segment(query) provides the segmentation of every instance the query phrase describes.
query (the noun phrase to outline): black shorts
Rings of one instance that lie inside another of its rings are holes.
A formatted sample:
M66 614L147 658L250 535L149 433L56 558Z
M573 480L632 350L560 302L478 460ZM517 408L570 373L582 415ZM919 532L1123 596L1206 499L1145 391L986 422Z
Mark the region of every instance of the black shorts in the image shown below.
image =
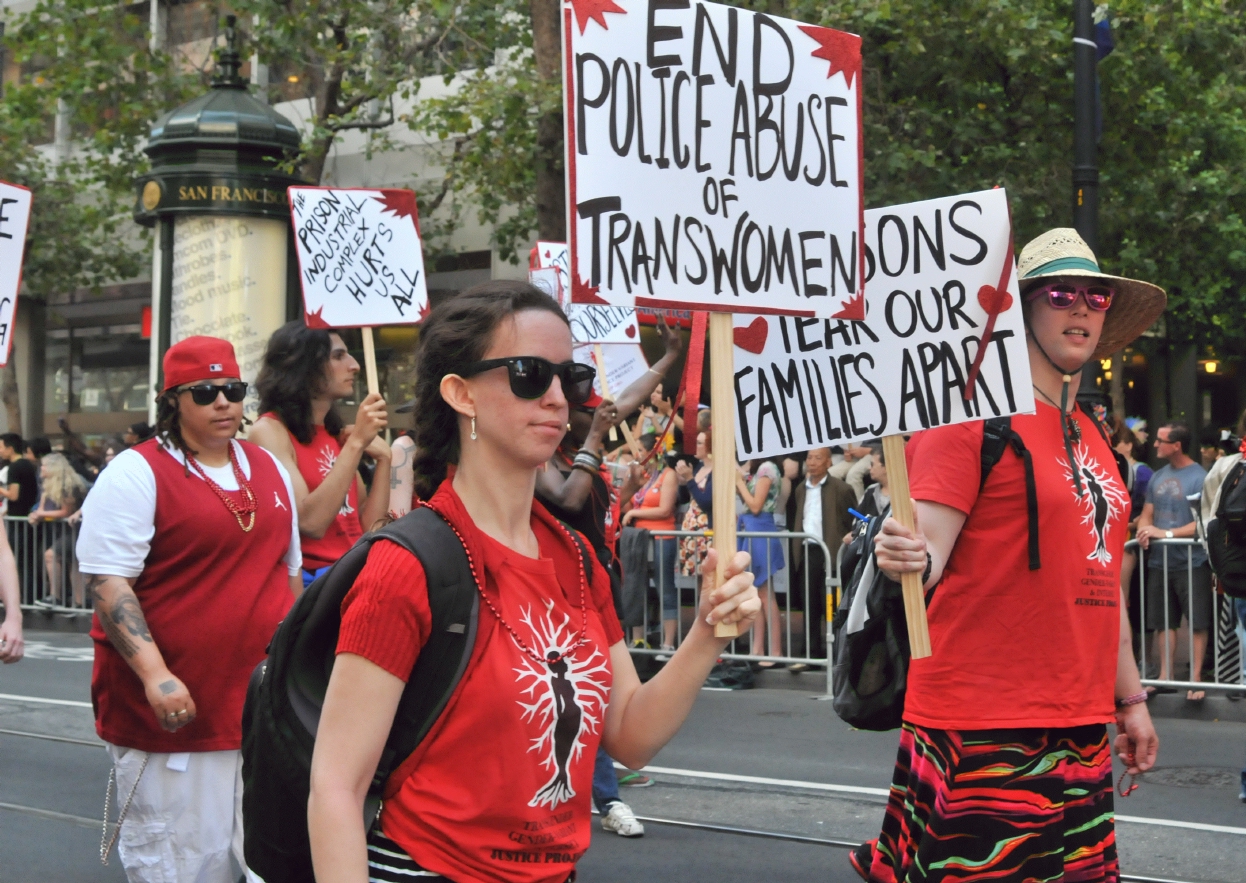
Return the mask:
M1178 629L1183 613L1188 617L1194 630L1206 630L1210 627L1212 597L1209 568L1207 564L1195 565L1192 570L1193 580L1192 592L1189 580L1191 572L1187 565L1170 565L1168 570L1167 591L1165 593L1164 569L1148 567L1146 573L1146 626L1148 630Z

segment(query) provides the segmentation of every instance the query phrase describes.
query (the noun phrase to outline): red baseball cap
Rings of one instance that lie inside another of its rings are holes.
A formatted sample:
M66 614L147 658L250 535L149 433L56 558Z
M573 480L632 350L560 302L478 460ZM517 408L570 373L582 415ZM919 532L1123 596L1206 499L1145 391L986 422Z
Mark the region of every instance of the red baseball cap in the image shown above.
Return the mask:
M163 358L164 392L189 383L220 378L240 378L240 372L232 344L223 339L206 336L192 336L175 344L168 349Z

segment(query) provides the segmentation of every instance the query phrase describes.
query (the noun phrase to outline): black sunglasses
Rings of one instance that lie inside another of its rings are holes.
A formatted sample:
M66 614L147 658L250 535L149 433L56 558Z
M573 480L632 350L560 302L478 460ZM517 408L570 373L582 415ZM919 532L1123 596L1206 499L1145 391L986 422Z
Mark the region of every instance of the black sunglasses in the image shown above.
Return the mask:
M549 389L555 375L560 378L563 393L569 404L581 404L591 396L596 370L591 366L572 361L555 364L544 358L532 356L523 356L479 361L468 366L459 375L466 378L502 366L507 367L511 392L521 399L538 399Z
M227 401L231 403L237 403L243 401L248 391L248 384L241 381L233 381L221 385L203 384L181 388L179 392L190 392L195 405L208 406L215 402L219 394L224 394Z

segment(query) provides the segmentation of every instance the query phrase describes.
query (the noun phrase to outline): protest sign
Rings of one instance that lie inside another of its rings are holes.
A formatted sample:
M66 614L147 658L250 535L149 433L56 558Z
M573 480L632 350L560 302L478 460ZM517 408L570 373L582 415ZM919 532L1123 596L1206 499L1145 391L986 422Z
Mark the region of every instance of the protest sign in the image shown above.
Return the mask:
M571 292L575 302L674 309L860 317L863 237L860 37L728 6L689 0L571 0L564 13L566 154Z
M27 188L0 181L0 367L7 365L11 352L13 331L15 326L17 301L21 280L26 236L32 204L32 192Z
M645 375L650 369L639 344L577 344L573 350L573 360L598 368L598 375L594 380L594 391L606 398L611 398ZM602 353L605 364L606 383L603 390L601 371L594 352L598 347Z
M364 327L363 341L369 391L377 391L374 347L371 326L419 323L427 314L429 307L415 196L410 190L290 187L289 193L304 302L305 320L309 327L329 328Z
M994 190L867 211L866 296L867 316L864 321L740 315L735 316L735 411L739 458L750 459L926 429L931 427L1035 410L1015 272L1009 272L1004 307L997 316L970 399L964 399L969 374L988 320L987 308L1006 264L1011 271L1011 234L1005 190Z

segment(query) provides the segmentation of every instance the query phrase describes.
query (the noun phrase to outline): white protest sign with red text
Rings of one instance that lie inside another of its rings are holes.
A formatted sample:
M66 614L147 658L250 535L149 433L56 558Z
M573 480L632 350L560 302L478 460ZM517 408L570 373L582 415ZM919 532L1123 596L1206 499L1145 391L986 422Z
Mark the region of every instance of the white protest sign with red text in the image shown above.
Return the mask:
M1012 249L1006 191L993 190L867 211L866 290L867 317L864 321L735 315L735 417L738 454L742 460L917 431L936 426L1035 411ZM1005 291L970 399L963 397L1000 279L1006 275Z
M719 4L684 0L569 0L564 10L564 72L571 290L574 302L672 309L862 317L863 187L860 37Z
M22 270L27 231L32 205L32 195L30 189L0 181L0 366L7 365L11 351L19 289L21 285Z
M290 187L289 192L307 326L325 328L367 327L419 323L429 310L425 273L414 192L408 190Z

